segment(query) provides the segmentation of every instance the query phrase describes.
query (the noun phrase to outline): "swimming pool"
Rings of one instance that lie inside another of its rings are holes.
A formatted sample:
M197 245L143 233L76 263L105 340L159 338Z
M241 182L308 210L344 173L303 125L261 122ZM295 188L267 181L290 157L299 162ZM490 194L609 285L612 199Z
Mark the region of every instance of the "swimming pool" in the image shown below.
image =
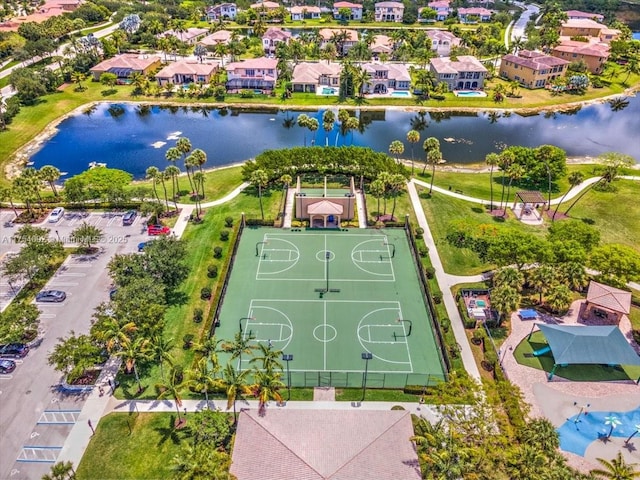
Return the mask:
M477 300L476 302L476 306L479 307L484 307L486 306L486 302L483 300Z
M459 97L485 97L488 95L484 92L480 91L470 91L462 90L460 91L454 91L454 94Z
M591 411L586 408L570 418L561 426L557 429L560 439L560 448L565 451L571 452L583 457L590 444L597 440L608 436L611 429L611 423L615 422L616 426L611 432L612 437L627 438L636 431L636 426L640 424L640 407L627 412Z
M405 98L410 96L409 92L403 91L395 91L391 93L391 97L405 97Z
M321 93L324 95L333 95L336 93L336 89L327 87L323 87Z

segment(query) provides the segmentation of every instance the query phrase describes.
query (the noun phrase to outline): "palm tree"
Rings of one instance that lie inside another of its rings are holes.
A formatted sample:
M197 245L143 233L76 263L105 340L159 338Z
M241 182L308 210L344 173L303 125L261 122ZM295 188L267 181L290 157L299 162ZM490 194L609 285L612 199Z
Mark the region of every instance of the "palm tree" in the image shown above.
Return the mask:
M494 167L498 164L500 159L498 154L494 153L490 153L486 155L485 160L486 164L490 166L490 206L489 208L492 213L494 207L493 204L493 175Z
M282 402L282 398L278 390L286 386L280 379L283 373L266 370L261 370L254 373L255 382L252 386L253 395L258 398L259 404L258 414L263 416L266 412L266 405L270 400L274 400L278 402Z
M414 145L419 142L420 138L420 133L416 130L411 129L407 134L407 141L410 143L411 147L411 175L415 174L414 173Z
M311 145L313 146L315 143L315 133L319 128L319 122L316 118L310 117L307 123L307 127L310 132L312 132L312 136Z
M234 342L227 342L222 345L223 350L231 354L230 360L239 359L239 369L242 370L242 354L249 354L257 348L252 342L255 339L252 335L241 332L237 332L234 337Z
M401 141L397 140L393 140L395 141L392 141L389 147L389 152L393 155L394 155L397 163L399 164L400 160L399 156L404 152L404 145Z
M172 188L172 199L174 203L174 207L177 212L178 209L176 192L177 178L180 173L180 169L174 165L168 165L163 172L164 178L171 180Z
M509 181L507 189L507 202L510 195L510 191L512 184L514 180L518 180L524 176L525 172L524 168L518 164L513 164L508 167L507 172L508 177L509 175ZM503 212L503 217L506 217L506 206Z
M380 216L380 199L383 198L386 192L386 186L384 182L380 177L370 183L369 187L369 191L377 200L377 218L381 217Z
M149 359L150 347L150 341L142 337L133 339L130 337L125 337L120 344L121 349L114 355L123 357L125 361L126 371L129 372L133 371L138 385L138 391L141 392L143 390L137 368L137 362Z
M532 270L529 270L529 282L539 294L539 303L542 304L542 300L543 294L547 292L551 288L555 281L557 276L557 273L553 267L549 265L542 265Z
M76 474L73 467L73 464L70 460L65 462L59 462L55 464L51 467L50 473L42 475L42 480L75 480Z
M503 209L503 205L505 192L505 174L510 166L515 160L515 156L513 152L509 150L503 150L499 155L499 161L498 165L500 169L503 173L501 179L501 184L502 188L500 204L500 209Z
M192 151L192 145L190 141L187 137L180 137L177 141L175 146L182 156L185 163L185 168L186 168L190 186L192 193L193 191L193 186L190 175L190 171L187 165L186 159L188 154Z
M306 148L306 134L309 122L310 117L308 115L304 114L300 114L297 118L297 122L298 126L304 128L304 145Z
M250 374L251 370L236 371L230 363L228 363L223 372L223 379L227 397L227 410L233 406L234 420L234 425L237 421L236 402L238 400L243 400L245 396L251 394L252 392L247 383L247 376Z
M550 285L546 301L547 305L552 311L557 312L566 311L570 306L573 299L572 293L568 286L561 284Z
M493 306L498 313L500 323L509 314L517 309L521 299L520 295L517 290L509 286L501 286L493 289L491 293L491 301Z
M158 400L170 398L174 400L178 416L175 426L180 428L186 421L186 419L183 420L180 414L180 408L182 405L182 398L181 391L184 385L184 381L181 373L174 368L172 368L167 380L159 383L155 385Z
M426 153L425 169L427 164L432 165L432 172L429 193L431 196L435 175L435 169L437 165L443 162L442 154L440 150L440 144L438 140L434 137L430 137L424 142L423 147ZM424 168L423 173L424 175Z
M638 465L634 463L628 465L622 456L621 451L618 451L616 457L610 461L601 458L597 458L597 461L601 464L603 468L593 469L589 473L599 479L608 480L632 480L635 478L640 478L640 470L637 469Z
M588 277L584 265L579 262L572 261L564 263L560 266L560 275L565 284L566 284L572 289L578 291L585 287L588 282Z
M202 166L207 162L207 154L203 150L199 149L195 149L191 155L194 161L194 166L198 166L200 174L204 174ZM202 181L202 187L201 198L205 198L204 188L204 184ZM195 192L199 195L200 195L200 192Z
M157 190L157 185L159 174L159 170L156 166L151 166L146 169L145 178L152 181L152 186L155 198L157 202L160 202Z
M250 183L258 188L259 199L262 219L264 220L264 213L262 199L262 189L267 186L268 182L268 176L266 172L262 169L258 169L251 173L250 179Z
M220 370L220 366L218 357L218 353L223 350L221 347L223 340L217 340L214 335L208 338L202 343L196 343L194 346L194 350L199 353L204 357L208 358L211 363L211 370L215 377Z
M268 372L272 372L276 369L282 370L283 367L280 361L282 354L281 350L274 349L270 343L266 344L261 342L262 343L258 343L258 356L254 356L249 363L261 363L261 370Z
M328 138L331 131L333 130L335 122L335 116L334 112L330 110L326 110L323 114L323 128L325 132L325 146L328 146L328 142L329 142Z
M13 200L14 191L12 187L0 187L0 201L5 202L3 201L8 201L11 207L16 218L19 216L18 212L14 203Z
M406 184L406 178L401 174L392 174L389 179L389 192L393 199L393 205L391 215L393 221L394 217L396 206L396 202L397 198L404 189Z
M60 169L50 165L46 165L40 168L39 173L42 179L48 182L50 186L55 197L58 197L58 193L55 186L55 182L60 178L61 174Z
M194 367L187 372L188 379L185 383L185 386L194 390L195 391L204 393L207 407L209 403L208 396L208 392L218 387L221 383L220 379L216 379L214 375L212 375L213 372L209 370L208 361L209 361L207 357L201 357L196 363Z
M520 439L521 443L535 445L539 447L545 452L550 454L556 451L559 446L559 438L558 433L552 423L547 418L536 418L527 423L527 425L520 431Z
M164 379L163 365L165 361L173 368L174 360L170 352L175 346L173 339L165 339L161 334L157 334L153 339L150 345L151 356L157 361L159 366L162 380Z
M112 315L102 316L97 313L93 315L97 320L93 325L91 329L92 336L100 342L102 342L108 353L113 353L119 350L122 343L128 340L137 330L137 328L134 322L130 322L120 325L117 319Z
M633 55L629 57L627 63L623 66L623 71L627 73L627 75L623 82L625 85L631 74L635 75L640 74L640 57L637 55Z
M582 183L584 179L584 175L580 172L572 172L568 177L568 181L571 187L565 193L557 204L552 217L552 222L554 222L557 213L560 206L564 201L565 198L570 191L577 186Z
M519 292L522 290L524 282L524 276L522 272L516 268L512 267L503 267L495 272L492 279L494 287L498 287L507 286L514 289Z

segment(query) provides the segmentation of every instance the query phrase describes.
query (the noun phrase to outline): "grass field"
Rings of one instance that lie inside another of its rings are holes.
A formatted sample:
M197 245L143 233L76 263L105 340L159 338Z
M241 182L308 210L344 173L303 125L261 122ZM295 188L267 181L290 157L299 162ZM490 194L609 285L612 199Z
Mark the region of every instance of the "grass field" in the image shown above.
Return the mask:
M433 381L443 378L443 369L426 307L422 300L414 264L404 230L330 231L283 231L263 228L247 228L243 233L219 320L221 324L215 333L218 339L231 339L240 330L256 342L271 343L273 347L295 357L290 366L292 386L360 386L365 365L361 353L370 352L373 358L368 362L368 386L397 388L409 384L425 384L429 374ZM236 367L247 369L251 360L248 354Z

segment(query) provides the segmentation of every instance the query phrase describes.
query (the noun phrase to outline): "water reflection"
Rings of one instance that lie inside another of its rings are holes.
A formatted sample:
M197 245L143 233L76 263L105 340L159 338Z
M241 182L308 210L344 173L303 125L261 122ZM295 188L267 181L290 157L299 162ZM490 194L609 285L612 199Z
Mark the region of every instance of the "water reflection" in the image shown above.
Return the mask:
M422 158L422 141L431 136L441 140L443 157L449 163L483 162L487 153L499 151L509 145L536 146L547 144L556 145L566 151L569 156L593 156L609 151L619 151L640 160L640 146L634 141L640 128L640 99L620 97L600 104L574 108L567 112L552 112L524 114L502 111L480 112L443 112L387 110L351 110L348 117L339 118L338 109L334 109L336 120L331 131L325 133L322 123L324 110L306 111L251 108L161 105L97 104L60 123L58 133L31 158L36 168L49 163L72 175L86 169L89 162L105 163L110 167L126 169L140 179L149 165L166 168L165 151L176 144L177 132L191 139L194 147L207 151L209 159L207 166L223 165L246 160L267 149L303 146L306 138L308 144L324 145L327 133L329 145L354 145L367 146L386 153L392 140L405 142L405 152L409 151L407 132L414 129L420 133L419 143L415 145L416 159ZM319 121L319 128L314 132L299 127L297 119L303 113Z

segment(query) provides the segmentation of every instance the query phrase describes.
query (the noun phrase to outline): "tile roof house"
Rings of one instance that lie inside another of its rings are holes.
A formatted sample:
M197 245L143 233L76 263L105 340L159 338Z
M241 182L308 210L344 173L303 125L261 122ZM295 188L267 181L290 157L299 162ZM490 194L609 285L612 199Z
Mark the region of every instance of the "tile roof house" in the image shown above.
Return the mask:
M140 73L147 76L161 66L161 57L156 55L120 54L101 62L90 69L90 73L93 75L94 80L99 80L102 73L113 73L117 75L118 82L123 83L128 81L131 73Z
M435 75L438 83L445 82L448 86L449 90L457 90L482 89L484 84L484 80L487 74L487 70L474 56L457 56L457 60L453 60L449 57L434 58L430 60L430 69Z
M271 54L275 53L277 44L281 42L288 44L292 38L292 34L289 32L280 28L272 27L267 29L262 38L262 43L265 54Z
M420 480L421 474L415 446L409 439L413 434L410 412L399 410L377 411L341 410L307 410L269 409L266 415L260 416L256 410L246 410L240 413L230 471L238 480L280 480L285 479L326 480Z
M599 38L603 42L607 43L618 38L621 32L615 29L611 29L604 25L590 19L571 19L562 23L560 30L560 37L575 37L575 36Z
M510 54L503 56L500 65L500 76L507 79L517 81L522 85L530 89L541 88L554 79L564 76L566 72L566 68L570 62L556 57L547 55L537 52L525 50L520 50L517 55Z
M158 38L174 37L179 40L188 44L195 44L198 40L202 38L208 33L208 29L191 27L184 32L178 32L174 30L168 30L156 36Z
M589 19L594 20L601 23L604 19L604 15L591 12L584 12L576 10L570 10L565 12L569 20L576 19Z
M374 62L372 63L365 63L360 66L369 74L370 78L369 83L363 86L364 93L384 94L389 92L389 90L395 90L408 91L411 83L411 78L408 70L406 64L391 63L383 64Z
M372 53L373 59L378 60L382 54L390 56L393 52L394 48L393 49L394 42L390 37L386 35L378 34L373 37L373 41L369 48Z
M445 30L427 30L426 35L430 38L432 45L432 49L438 56L449 56L452 47L456 47L461 44L461 40L452 33Z
M482 7L472 7L468 8L458 8L458 17L461 23L476 23L478 20L482 22L486 22L490 21L493 12L492 11Z
M585 306L582 317L587 319L592 313L597 317L602 318L611 319L618 323L623 315L629 315L631 306L631 292L619 289L593 281L591 281L588 289Z
M390 1L384 1L382 2L378 2L374 4L375 9L374 18L376 22L390 22L401 23L403 19L404 8L404 4L400 2Z
M237 62L230 63L224 67L227 73L227 79L226 86L227 90L258 89L266 91L272 91L275 87L277 79L277 59L273 58L260 57Z
M226 30L219 30L207 36L198 41L198 44L204 45L205 47L218 45L219 44L228 44L233 36L233 32ZM242 38L241 36L236 38Z
M341 64L334 62L302 62L297 64L294 68L291 82L293 91L298 92L315 93L319 86L335 87L339 87L340 75L342 71Z
M4 22L0 22L0 31L17 31L20 25L28 22L41 23L52 17L58 16L68 12L75 11L83 2L80 0L50 0L36 7L32 14L14 17Z
M605 63L609 57L610 53L610 49L609 44L597 42L593 43L568 40L564 40L558 45L553 48L551 54L555 57L563 59L572 62L584 61L590 73L594 74L598 74L602 73Z
M323 28L318 31L318 34L321 38L320 48L322 49L326 44L331 43L332 39L337 35L341 34L342 32L346 32L346 39L342 43L342 51L338 51L338 55L346 55L350 49L358 42L358 34L356 30L344 29L335 29Z
M279 3L267 0L267 1L260 2L256 3L250 5L250 8L256 10L263 10L267 11L276 10L280 8L281 6Z
M307 19L321 19L321 9L316 6L294 6L289 9L292 21L299 21Z
M217 64L201 63L189 61L179 61L170 63L159 71L155 76L158 83L161 86L168 84L179 85L194 83L198 83L203 84L210 83L212 77L219 68Z
M212 22L223 19L235 20L238 11L236 3L222 3L220 4L207 7L206 12L208 20Z
M448 0L439 0L437 1L429 2L427 5L428 8L435 10L436 14L435 21L442 21L446 20L453 11ZM418 8L418 17L420 22L426 22L428 19L422 19L421 14L425 7Z
M340 9L344 9L346 8L350 10L350 17L344 20L361 20L363 15L363 8L361 4L357 4L345 1L334 2L332 11L334 19L342 19L340 12Z

